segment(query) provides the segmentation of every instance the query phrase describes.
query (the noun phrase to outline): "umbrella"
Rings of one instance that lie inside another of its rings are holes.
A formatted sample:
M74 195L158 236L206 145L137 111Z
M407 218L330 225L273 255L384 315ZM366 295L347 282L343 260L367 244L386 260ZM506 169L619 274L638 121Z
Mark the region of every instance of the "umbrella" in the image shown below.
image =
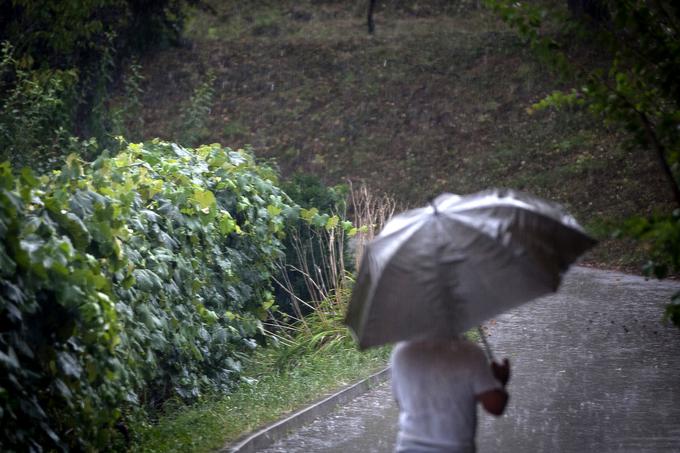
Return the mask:
M530 300L557 290L563 274L578 257L596 243L561 206L525 193L509 190L490 190L465 196L444 193L434 199L429 206L407 211L392 218L378 235L366 246L346 316L345 322L350 328L362 349L398 341L434 337L447 338L466 331L491 317Z

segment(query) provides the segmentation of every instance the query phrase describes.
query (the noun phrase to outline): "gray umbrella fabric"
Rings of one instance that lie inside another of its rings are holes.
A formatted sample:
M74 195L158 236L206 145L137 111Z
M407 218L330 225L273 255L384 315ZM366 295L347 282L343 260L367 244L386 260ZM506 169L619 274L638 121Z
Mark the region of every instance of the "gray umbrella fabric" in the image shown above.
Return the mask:
M461 333L498 314L523 303L557 290L563 274L580 255L597 243L586 235L574 218L558 205L522 192L507 190L490 190L462 197L452 194L442 194L427 207L410 210L396 216L388 222L378 236L366 246L345 320L355 336L361 349L398 341L434 337L449 337Z

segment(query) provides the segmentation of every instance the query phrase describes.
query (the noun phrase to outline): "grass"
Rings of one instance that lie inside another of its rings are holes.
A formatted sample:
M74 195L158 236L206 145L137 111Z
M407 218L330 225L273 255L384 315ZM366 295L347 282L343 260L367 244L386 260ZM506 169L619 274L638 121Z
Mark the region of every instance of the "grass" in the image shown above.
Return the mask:
M239 385L228 396L213 395L192 406L175 408L167 415L161 417L158 423L142 426L134 450L142 452L206 452L218 449L246 433L274 421L291 412L325 396L386 366L390 349L385 348L360 352L348 340L311 353L305 352L293 358L288 348L264 348L253 356L244 370Z

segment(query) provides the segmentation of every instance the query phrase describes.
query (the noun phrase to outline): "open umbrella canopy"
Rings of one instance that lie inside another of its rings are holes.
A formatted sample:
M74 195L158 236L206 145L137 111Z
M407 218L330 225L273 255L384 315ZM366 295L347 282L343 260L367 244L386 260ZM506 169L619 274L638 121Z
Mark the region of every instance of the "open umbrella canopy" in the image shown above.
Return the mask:
M449 337L461 333L495 315L540 296L556 291L566 270L580 255L597 243L585 233L574 218L558 205L524 193L508 190L490 190L466 196L442 194L427 207L410 210L394 217L365 249L345 321L355 335L361 349L397 341L433 337Z

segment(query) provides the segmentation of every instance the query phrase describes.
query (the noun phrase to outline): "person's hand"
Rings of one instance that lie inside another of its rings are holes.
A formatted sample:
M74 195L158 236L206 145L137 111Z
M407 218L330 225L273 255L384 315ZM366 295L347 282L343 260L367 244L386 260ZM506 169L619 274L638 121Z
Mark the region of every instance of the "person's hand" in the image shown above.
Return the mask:
M509 380L510 376L510 369L509 360L505 357L502 364L495 361L491 363L491 368L494 376L501 382L504 387Z

